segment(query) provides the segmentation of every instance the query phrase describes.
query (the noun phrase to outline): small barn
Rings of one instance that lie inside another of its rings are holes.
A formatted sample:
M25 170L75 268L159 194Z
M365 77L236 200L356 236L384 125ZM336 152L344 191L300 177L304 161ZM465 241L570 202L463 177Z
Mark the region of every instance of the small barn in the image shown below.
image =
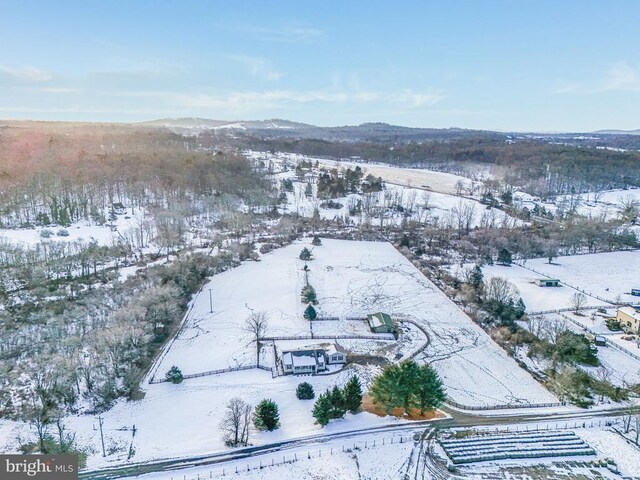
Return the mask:
M380 312L367 315L368 324L372 332L377 333L394 333L395 329L395 325L393 321L389 315L385 313Z
M560 280L558 279L539 279L537 284L541 287L559 287L560 285Z

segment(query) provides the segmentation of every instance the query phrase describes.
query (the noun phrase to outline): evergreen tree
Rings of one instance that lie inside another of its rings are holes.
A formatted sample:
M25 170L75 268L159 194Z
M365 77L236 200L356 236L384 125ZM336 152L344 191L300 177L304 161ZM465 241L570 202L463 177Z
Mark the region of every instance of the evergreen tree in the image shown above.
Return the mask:
M498 264L507 266L512 264L512 256L510 252L505 248L504 248L499 251L497 259Z
M302 400L313 399L315 396L314 390L312 385L307 382L302 382L297 386L296 393L297 398Z
M467 282L477 290L481 289L483 285L484 279L483 273L481 268L479 265L475 265L471 271L469 275L469 282Z
M317 304L317 297L315 289L309 284L302 289L301 295L301 299L302 303L313 304Z
M307 261L311 260L312 255L310 250L306 247L304 247L301 252L299 256L300 259L303 260Z
M349 412L354 414L357 413L360 408L362 401L363 396L362 393L362 389L360 381L358 377L354 375L349 380L346 384L343 390L345 403L345 407Z
M180 369L176 366L172 366L167 372L165 376L165 379L169 382L176 384L182 383L183 379L183 375Z
M339 418L343 418L347 410L345 404L345 398L342 390L338 386L334 386L330 393L331 414L331 418L337 419Z
M389 415L395 408L402 407L407 414L413 408L420 408L422 414L426 410L438 407L446 397L441 380L429 365L418 366L412 359L397 365L393 365L386 368L381 375L376 378L370 390L370 394L375 404L383 406Z
M316 235L313 239L312 241L312 245L317 246L323 245L322 244L320 237Z
M277 404L273 401L269 399L263 399L255 408L253 419L254 424L257 429L262 430L272 431L279 428L280 424L279 419L279 413Z
M430 365L425 365L420 367L415 390L417 407L420 409L421 416L428 410L438 408L446 399L446 395L443 387L442 382L437 373Z
M305 319L310 320L315 320L317 316L317 313L315 309L312 304L309 304L305 310L303 315Z
M314 406L312 413L318 424L324 426L329 423L332 417L331 395L328 390L319 396Z

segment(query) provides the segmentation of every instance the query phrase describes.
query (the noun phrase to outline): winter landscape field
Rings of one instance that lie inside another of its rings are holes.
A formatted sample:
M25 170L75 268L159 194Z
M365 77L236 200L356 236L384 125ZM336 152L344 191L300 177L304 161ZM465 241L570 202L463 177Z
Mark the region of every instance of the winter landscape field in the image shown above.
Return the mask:
M640 480L640 65L638 61L640 2L584 0L406 2L207 2L188 0L105 2L0 0L0 176L0 479L51 480L61 471L78 480Z

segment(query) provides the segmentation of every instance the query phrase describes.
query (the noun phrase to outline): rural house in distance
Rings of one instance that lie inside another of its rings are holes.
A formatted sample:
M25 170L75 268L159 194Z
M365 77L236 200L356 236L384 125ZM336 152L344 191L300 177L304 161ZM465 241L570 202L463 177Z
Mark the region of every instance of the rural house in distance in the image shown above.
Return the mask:
M640 311L633 307L628 306L626 307L620 307L617 311L616 319L620 322L620 326L629 333L640 333Z

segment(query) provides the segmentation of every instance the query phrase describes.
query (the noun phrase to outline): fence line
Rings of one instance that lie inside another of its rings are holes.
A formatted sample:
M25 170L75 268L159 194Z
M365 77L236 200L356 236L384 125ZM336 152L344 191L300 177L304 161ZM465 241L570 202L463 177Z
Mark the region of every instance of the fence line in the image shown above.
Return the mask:
M341 447L309 450L306 452L296 452L266 459L252 459L250 462L240 466L241 460L235 461L236 465L207 471L189 476L185 475L177 475L170 480L197 480L216 479L228 476L233 476L257 470L267 469L267 468L293 464L302 461L325 457L329 457L335 454L350 453L353 451L368 449L399 443L403 444L413 442L413 436L403 436L395 437L391 437L375 438L371 440L358 441L348 445L342 445Z
M527 316L531 317L532 316L536 316L548 314L565 312L576 311L576 309L572 307L568 307L564 308L554 309L541 311L531 312L527 313ZM580 307L578 310L583 310L604 309L608 309L612 308L612 304L603 305L589 306Z
M507 404L492 406L470 406L461 404L449 398L446 401L446 405L452 406L459 409L464 410L476 411L493 410L519 409L530 408L544 408L565 406L566 402L545 403L533 404Z
M333 339L336 340L340 339L353 340L385 340L390 341L395 339L383 335L387 334L373 335L325 335L305 334L307 335L293 336L284 336L262 337L261 336L260 341L269 341L292 340L307 340L324 339L329 340Z
M609 299L604 298L590 292L588 292L578 287L572 285L561 280L561 283L573 289L604 302L611 305L615 306L616 302ZM522 263L518 265L543 277L552 278L548 275L538 271Z
M273 372L273 367L268 367L260 365L253 364L251 365L232 367L208 371L192 374L183 375L183 380L221 374L230 372L257 369ZM164 378L159 379L153 379L149 380L149 384L156 384L168 382L168 380Z

